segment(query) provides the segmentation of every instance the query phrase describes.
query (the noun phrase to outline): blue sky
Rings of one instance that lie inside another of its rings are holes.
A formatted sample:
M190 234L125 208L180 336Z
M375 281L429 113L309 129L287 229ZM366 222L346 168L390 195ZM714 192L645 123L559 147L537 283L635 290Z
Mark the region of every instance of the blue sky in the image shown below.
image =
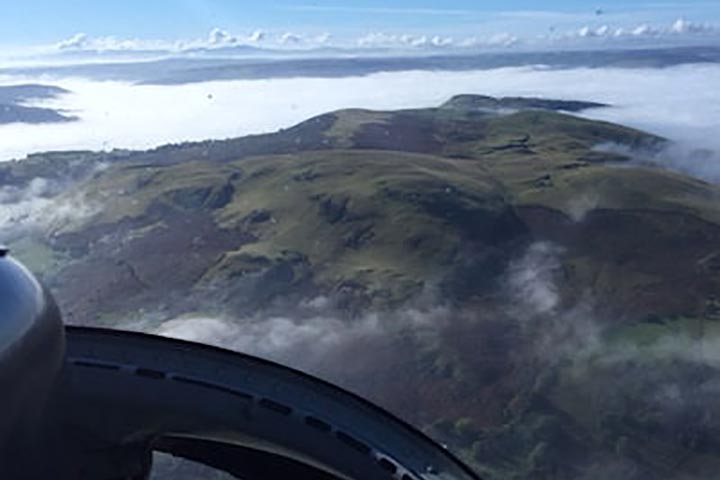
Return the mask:
M595 2L564 0L513 0L493 1L471 0L400 0L392 2L377 0L305 0L255 1L233 0L123 0L119 1L89 0L26 0L19 2L0 0L0 44L13 45L53 43L79 32L94 36L114 36L122 38L177 39L205 37L210 29L218 27L236 34L261 29L272 32L289 31L302 34L330 33L339 38L357 36L373 32L384 32L433 35L461 35L509 33L521 36L535 35L554 29L566 29L608 24L619 27L631 27L642 23L667 24L682 16L690 20L720 24L720 1L645 1L599 0ZM603 15L595 15L598 9L603 11Z

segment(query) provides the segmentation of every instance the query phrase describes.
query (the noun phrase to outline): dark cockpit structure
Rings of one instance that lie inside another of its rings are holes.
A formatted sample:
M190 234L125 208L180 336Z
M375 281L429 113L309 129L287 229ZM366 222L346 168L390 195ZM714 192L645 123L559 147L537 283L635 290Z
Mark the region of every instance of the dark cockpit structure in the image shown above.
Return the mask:
M0 479L74 479L101 480L148 478L152 467L152 454L155 450L208 465L244 480L291 479L328 480L466 480L477 479L473 472L446 450L410 426L359 397L303 373L250 356L198 344L121 331L64 326L54 300L27 269L0 250Z

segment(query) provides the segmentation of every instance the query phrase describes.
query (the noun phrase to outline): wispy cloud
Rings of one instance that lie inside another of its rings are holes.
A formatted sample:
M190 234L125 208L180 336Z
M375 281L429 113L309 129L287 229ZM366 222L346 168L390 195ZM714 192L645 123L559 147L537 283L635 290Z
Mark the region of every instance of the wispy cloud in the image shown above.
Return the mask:
M98 211L99 206L87 200L83 194L70 191L63 192L67 187L67 182L59 180L51 180L41 177L36 177L23 186L6 186L0 187L0 238L5 242L25 237L31 233L39 231L46 235L60 231L66 227L91 216ZM98 170L102 169L105 165L99 165Z
M380 32L374 32L362 37L357 40L358 45L364 47L451 47L454 43L453 37L420 35L402 34L388 34Z
M521 20L537 20L554 21L563 20L567 21L572 20L586 20L595 16L598 16L595 10L573 11L530 10L519 10L517 11L507 11L493 12L492 15L502 18Z
M303 12L330 13L353 14L372 14L395 15L417 15L440 16L463 16L481 13L477 10L460 9L424 8L408 8L386 7L358 7L336 6L300 5L296 6L286 6L281 8L288 11Z
M170 54L177 54L185 51L203 48L212 49L229 47L248 46L276 48L284 46L303 46L307 47L320 46L328 43L332 38L331 33L310 34L287 32L278 32L270 33L260 29L238 33L231 32L219 27L214 27L205 37L174 40L166 39L141 39L137 38L125 39L112 36L91 36L84 33L78 33L58 42L51 47L52 53L61 52L96 52L101 54L111 52L143 52L152 51Z
M664 2L632 3L628 3L625 7L637 9L641 8L650 9L667 9L690 8L718 7L716 2L690 2L692 1L682 2Z

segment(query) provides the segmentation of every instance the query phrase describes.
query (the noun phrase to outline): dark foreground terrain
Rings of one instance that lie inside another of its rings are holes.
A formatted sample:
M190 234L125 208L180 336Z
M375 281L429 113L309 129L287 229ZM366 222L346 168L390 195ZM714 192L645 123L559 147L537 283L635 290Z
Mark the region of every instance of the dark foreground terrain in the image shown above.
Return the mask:
M460 96L437 108L391 112L352 110L330 113L277 133L223 141L168 146L145 152L71 152L42 154L0 165L3 240L53 288L70 323L137 329L218 344L275 359L322 376L369 397L444 442L489 479L708 479L720 469L720 203L720 187L643 164L634 157L663 150L666 140L621 126L586 120L562 113L603 106L584 103Z

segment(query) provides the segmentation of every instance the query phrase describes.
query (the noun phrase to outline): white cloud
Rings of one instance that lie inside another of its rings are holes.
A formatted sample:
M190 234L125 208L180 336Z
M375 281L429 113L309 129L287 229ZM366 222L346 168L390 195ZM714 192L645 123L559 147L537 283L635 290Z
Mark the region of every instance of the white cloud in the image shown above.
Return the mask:
M440 36L436 36L432 37L431 42L434 46L439 47L444 47L453 45L454 41L452 37Z
M159 335L191 341L222 346L234 350L277 360L290 360L297 354L322 356L348 342L360 337L376 335L381 329L378 317L373 314L354 322L349 322L328 316L319 316L308 318L295 318L280 316L239 320L227 320L219 318L179 318L162 323L154 332ZM303 362L309 362L306 357Z
M425 35L401 34L378 32L373 32L358 38L357 45L364 47L410 49L449 49L453 47L466 48L479 47L511 47L521 42L520 38L509 33L498 33L482 38L475 36L460 38L450 36L436 35L431 36Z
M221 46L232 45L238 43L238 38L230 34L226 31L219 28L213 28L209 34L208 39L208 43L213 46Z
M611 29L608 25L604 25L599 27L595 30L596 35L601 36L606 36L611 33Z
M603 37L616 37L621 34L621 30L613 30L609 25L604 25L595 28L588 26L582 28L577 32L577 36L582 38Z
M141 52L148 51L160 51L168 54L179 53L185 50L199 48L210 48L246 44L257 44L263 42L267 39L267 34L261 30L257 30L246 35L235 35L223 29L215 27L211 30L205 38L165 40L130 38L120 38L113 36L90 36L83 33L79 33L56 44L53 50L68 51L104 52L113 51ZM97 59L102 61L102 56Z
M89 37L84 33L77 33L71 37L60 41L57 45L57 49L62 50L83 49L88 47L89 43Z
M392 34L380 32L372 32L361 37L357 40L357 44L362 47L395 48L429 48L427 47L442 48L454 46L455 40L453 37L437 35L432 36L424 35L400 34Z
M253 43L257 43L261 42L266 39L266 35L267 36L265 32L261 30L256 30L248 37L248 41L252 42Z
M391 45L397 41L397 37L393 35L392 36L384 33L373 32L358 38L357 42L359 46L364 47L386 46Z
M56 44L54 50L109 51L117 50L132 51L162 50L169 54L178 53L188 49L205 48L233 45L262 45L277 48L307 47L331 45L349 48L354 46L384 48L510 47L520 44L541 48L551 46L559 42L574 43L591 42L602 39L620 44L644 41L648 42L660 37L679 42L710 36L720 36L720 30L711 24L701 23L681 18L670 24L633 24L619 16L595 15L590 11L583 13L529 11L525 12L495 12L494 18L507 19L498 23L483 37L476 35L467 29L452 36L432 33L372 32L356 37L326 33L290 32L268 34L261 30L243 34L234 34L220 28L214 28L206 38L168 40L126 39L109 36L92 37L79 33ZM527 29L514 22L531 20L544 22L561 21L559 25L553 25L550 34L538 34L537 30ZM452 10L437 10L441 12L452 12ZM505 31L497 32L498 27ZM604 23L598 24L600 18Z
M596 209L600 203L600 196L595 192L589 191L581 194L571 199L565 207L566 212L574 222L578 223L583 221L589 213Z
M302 37L298 35L291 32L288 32L281 34L278 40L281 45L297 45L303 42Z
M73 223L90 217L98 211L97 206L86 200L82 195L71 192L60 193L63 189L61 183L38 176L23 187L5 186L0 188L0 231L3 241L9 241L18 236L26 236L29 232L39 230L46 234L50 234L59 231Z
M114 36L106 36L92 37L82 33L78 33L67 39L63 40L55 45L55 50L66 51L95 51L99 52L116 51L130 51L161 50L172 50L175 44L166 41L154 40L129 39L118 38Z
M706 24L702 24L686 20L686 19L680 17L670 28L670 32L674 34L691 34L706 33L713 32L714 28L711 26Z
M259 312L249 317L227 316L183 316L158 323L149 318L123 325L122 328L144 331L167 337L213 345L285 363L307 371L320 371L326 374L341 367L337 360L359 344L372 348L376 354L384 350L393 355L402 356L404 352L395 343L398 332L419 338L434 338L463 313L436 306L417 308L409 307L391 312L375 313L370 312L358 318L348 319L345 315L335 313L325 298L306 300L282 313ZM364 362L367 367L373 360L369 358Z
M585 26L578 31L578 36L582 37L586 37L595 36L595 32L589 27Z
M490 45L499 45L503 46L508 47L512 46L516 44L520 41L518 37L508 33L500 33L494 35L490 37L486 43Z
M512 262L508 269L506 283L514 305L524 310L525 314L536 315L550 314L560 306L560 296L556 282L556 278L561 268L559 257L561 250L557 247L548 243L537 243L530 246L524 255ZM528 315L520 315L521 318Z
M642 36L654 36L659 34L661 30L654 28L647 24L643 24L638 26L631 30L630 34L637 37Z
M720 367L720 337L710 333L700 338L681 332L662 335L653 342L641 345L625 342L606 348L598 361L603 364L623 363L631 360L666 359L672 359L694 364L708 366L716 369ZM720 386L716 381L701 385L702 388L708 388L714 391Z
M319 44L320 45L324 45L330 43L333 38L332 34L326 32L319 35L318 35L312 39L313 43Z
M653 25L646 23L632 26L616 27L607 24L599 25L586 25L574 32L560 36L566 40L579 40L597 38L602 38L614 40L635 39L651 39L661 37L671 38L674 37L694 37L702 35L717 33L717 30L711 25L694 22L680 18L670 25Z

